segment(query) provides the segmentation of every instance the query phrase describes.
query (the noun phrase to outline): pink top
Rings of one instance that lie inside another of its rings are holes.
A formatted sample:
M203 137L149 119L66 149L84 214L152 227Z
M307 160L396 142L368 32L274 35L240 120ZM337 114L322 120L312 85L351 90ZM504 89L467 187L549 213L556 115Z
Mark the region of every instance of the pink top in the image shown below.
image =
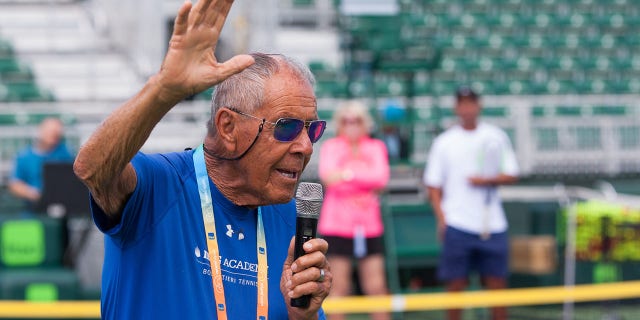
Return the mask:
M342 181L329 185L325 185L325 196L317 230L323 235L353 238L356 227L363 227L365 238L378 237L383 234L383 228L378 191L385 187L389 179L389 168L387 151L386 147L382 141L366 137L360 140L359 155L352 154L348 140L342 137L336 137L323 142L320 152L319 167L319 177L324 183L332 173L348 169L353 173L348 181Z

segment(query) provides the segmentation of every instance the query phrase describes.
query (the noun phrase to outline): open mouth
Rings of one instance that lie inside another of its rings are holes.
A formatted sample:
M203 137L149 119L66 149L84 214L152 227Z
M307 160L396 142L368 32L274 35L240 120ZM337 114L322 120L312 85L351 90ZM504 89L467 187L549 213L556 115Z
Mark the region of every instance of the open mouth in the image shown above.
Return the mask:
M282 169L277 169L277 172L283 176L290 179L297 179L298 175L298 172L294 171L290 171Z

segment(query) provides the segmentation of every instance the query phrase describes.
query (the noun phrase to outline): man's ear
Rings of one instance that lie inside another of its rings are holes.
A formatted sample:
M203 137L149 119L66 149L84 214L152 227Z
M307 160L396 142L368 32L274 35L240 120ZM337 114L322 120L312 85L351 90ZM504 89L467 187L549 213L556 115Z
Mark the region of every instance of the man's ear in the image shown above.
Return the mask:
M237 127L236 114L225 108L220 108L216 113L214 120L216 127L217 134L220 142L224 145L226 151L232 154L236 151L238 138L237 133Z

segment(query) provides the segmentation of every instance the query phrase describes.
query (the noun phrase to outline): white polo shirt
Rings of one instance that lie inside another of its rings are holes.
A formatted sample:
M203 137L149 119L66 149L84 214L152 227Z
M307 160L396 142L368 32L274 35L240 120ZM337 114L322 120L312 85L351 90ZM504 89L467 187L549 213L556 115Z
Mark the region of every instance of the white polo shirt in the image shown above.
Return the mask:
M490 194L488 206L485 206L489 187L475 187L467 180L473 176L493 177L501 173L512 176L517 176L519 172L514 152L508 137L505 132L495 126L483 123L479 123L475 130L465 130L459 125L450 128L436 138L431 148L423 178L424 184L430 187L440 188L443 192L442 207L447 225L470 233L479 234L486 230L492 233L507 231L507 223L499 196L495 190Z

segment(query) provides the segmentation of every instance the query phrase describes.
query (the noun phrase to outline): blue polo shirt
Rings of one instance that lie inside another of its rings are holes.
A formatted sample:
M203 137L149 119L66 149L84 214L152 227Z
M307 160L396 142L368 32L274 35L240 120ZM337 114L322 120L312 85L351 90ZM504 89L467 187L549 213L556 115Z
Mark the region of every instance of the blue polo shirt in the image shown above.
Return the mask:
M49 152L43 153L37 150L32 146L29 147L20 152L16 157L14 166L14 170L10 179L19 180L41 191L43 184L42 173L44 163L51 162L70 162L74 160L72 155L64 143L60 143L56 148Z
M102 284L102 319L217 319L200 202L192 158L193 150L179 153L147 155L139 152L132 161L137 174L137 187L126 204L120 224L110 227L103 211L92 200L92 209L96 224L105 234L105 256ZM257 211L234 205L220 193L210 180L220 252L228 319L255 319L257 306L257 267L256 244ZM269 319L288 319L285 300L280 291L280 280L290 241L295 233L295 205L293 200L286 204L261 207L266 236L268 259ZM324 320L324 314L320 310L320 318Z

